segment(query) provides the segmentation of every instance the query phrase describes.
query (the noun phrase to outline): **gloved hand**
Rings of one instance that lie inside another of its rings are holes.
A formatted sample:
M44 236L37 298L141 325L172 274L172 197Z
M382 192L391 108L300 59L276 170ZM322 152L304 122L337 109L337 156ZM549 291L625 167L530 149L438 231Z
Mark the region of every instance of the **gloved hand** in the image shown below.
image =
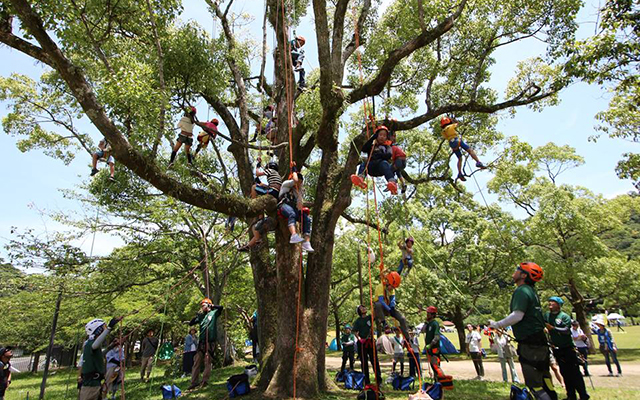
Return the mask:
M392 309L394 309L395 308L397 304L396 301L395 296L392 296L390 299L389 307Z
M493 320L489 320L488 324L489 326L490 327L494 329L501 329L501 328L498 323L498 322Z
M117 323L121 321L124 318L122 317L115 317L111 319L108 325L109 330L110 329L113 329Z

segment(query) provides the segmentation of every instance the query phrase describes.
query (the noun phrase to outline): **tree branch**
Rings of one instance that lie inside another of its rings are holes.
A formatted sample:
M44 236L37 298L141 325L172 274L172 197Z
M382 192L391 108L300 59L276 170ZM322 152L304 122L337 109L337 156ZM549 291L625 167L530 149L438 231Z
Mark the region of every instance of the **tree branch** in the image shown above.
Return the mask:
M372 228L377 229L379 229L378 228L377 224L370 222L366 220L354 217L345 212L341 213L341 217L354 224L360 224L367 225ZM385 234L389 233L387 229L385 228L381 228L381 232Z

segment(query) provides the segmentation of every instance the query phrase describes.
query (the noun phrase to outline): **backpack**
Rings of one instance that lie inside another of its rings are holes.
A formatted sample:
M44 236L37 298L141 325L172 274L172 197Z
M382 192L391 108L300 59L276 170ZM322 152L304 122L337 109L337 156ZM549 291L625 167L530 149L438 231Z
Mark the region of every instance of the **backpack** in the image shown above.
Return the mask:
M345 375L345 389L358 390L364 390L364 373L353 371Z
M410 377L396 376L392 382L392 386L394 390L403 390L401 391L413 390L414 382L415 384L415 379L414 377Z
M434 382L433 384L429 385L425 382L422 387L422 390L428 394L433 400L439 400L443 398L443 390L442 385L438 382Z
M164 385L161 387L162 393L162 398L165 399L172 399L177 398L181 395L181 391L177 386L173 385Z
M360 392L357 398L357 400L385 400L385 395L380 391L379 390L376 385L366 385L366 386L363 391Z
M510 400L533 400L534 398L526 387L524 388L519 388L518 386L512 385L511 387L510 396Z
M441 355L442 354L458 354L459 352L458 350L453 344L446 336L442 335L440 335L440 341L439 346Z
M343 371L339 371L336 373L335 380L337 382L345 382L346 378L346 377L349 373L348 369Z
M246 374L242 373L242 374L233 375L228 379L226 384L229 394L228 393L229 398L232 398L248 394L250 391L249 378Z

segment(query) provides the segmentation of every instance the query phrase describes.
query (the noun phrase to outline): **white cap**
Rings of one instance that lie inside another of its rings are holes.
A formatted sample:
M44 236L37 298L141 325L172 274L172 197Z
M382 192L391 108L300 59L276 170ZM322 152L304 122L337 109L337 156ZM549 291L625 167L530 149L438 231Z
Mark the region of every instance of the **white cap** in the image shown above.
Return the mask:
M94 334L95 330L104 325L104 321L101 319L94 319L86 324L85 327L86 335L91 336Z

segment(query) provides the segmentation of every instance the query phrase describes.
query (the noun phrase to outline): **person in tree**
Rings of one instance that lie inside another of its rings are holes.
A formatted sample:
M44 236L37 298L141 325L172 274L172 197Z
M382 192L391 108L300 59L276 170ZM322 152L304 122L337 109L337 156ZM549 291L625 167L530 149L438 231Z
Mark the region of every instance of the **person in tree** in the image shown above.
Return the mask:
M397 143L397 135L395 131L390 131L389 135L389 139L386 143L391 147L392 157L392 171L396 176L401 188L401 192L404 193L406 192L406 185L402 176L402 171L406 168L407 164L407 160L406 153L402 149Z
M395 291L401 283L401 277L397 272L393 271L387 274L383 277L383 281L376 286L374 298L376 299L374 305L374 313L378 335L382 335L383 327L388 326L384 317L391 316L397 320L404 338L408 338L409 334L406 319L396 308L397 303L396 300Z
M511 313L505 318L499 321L489 321L489 326L495 329L503 329L511 325L515 339L518 343L518 349L519 359L524 377L525 383L531 390L537 400L557 400L557 394L554 390L550 370L549 345L545 331L545 325L542 313L540 301L535 289L535 283L541 281L543 277L543 269L533 262L523 262L516 269L512 276L513 280L517 287L512 296L510 306Z
M411 351L407 351L407 356L409 363L409 376L415 377L423 375L422 374L420 357L419 336L419 332L413 327L409 327L410 332L410 336L408 345L411 346Z
M368 174L374 177L384 176L387 181L387 188L393 195L397 194L397 185L395 176L392 168L390 162L392 158L392 152L391 148L387 143L387 139L389 131L386 126L382 125L377 128L373 134L362 147L361 152L367 153L368 159L368 167L367 162L363 162L359 165L357 174L351 175L351 180L354 185L364 189L368 188L364 179L365 169L367 170Z
M253 138L248 142L252 143L255 142L259 134L267 137L273 144L276 135L270 135L271 131L274 126L273 121L275 118L274 109L275 109L273 105L267 105L263 111L262 119L256 128L254 134Z
M193 144L193 131L195 123L196 108L192 106L185 107L185 112L183 116L179 121L177 126L180 131L172 151L168 167L171 168L175 161L176 155L184 143L188 163L192 165L192 157L190 151L191 147Z
M112 149L110 145L104 137L98 144L98 151L95 152L92 157L92 165L91 176L96 175L99 171L97 168L97 164L99 160L101 160L107 163L110 171L110 175L109 179L114 182L115 178L114 176L115 172L115 160L111 153Z
M344 328L344 332L340 338L342 350L343 352L342 357L341 372L344 372L346 365L347 359L349 362L349 369L353 371L354 367L355 350L356 338L352 332L352 328L350 324L346 324Z
M580 329L579 323L576 319L572 321L571 335L575 345L583 361L584 376L589 376L588 363L588 358L589 350L588 339L581 328Z
M549 298L548 306L550 311L544 314L544 318L552 346L552 350L559 367L561 375L563 376L568 400L577 400L576 392L580 400L585 400L590 398L587 392L584 381L579 369L579 364L575 346L571 334L571 317L560 309L565 302L559 296L554 296Z
M258 247L266 240L266 236L268 232L275 231L277 225L277 221L271 217L267 216L258 220L252 227L252 233L253 235L249 242L244 245L239 247L237 251L246 252Z
M4 400L6 390L10 386L11 382L11 365L10 361L13 355L11 347L4 347L0 349L0 400Z
M222 305L214 305L210 299L206 298L201 301L201 309L190 322L190 326L199 325L199 335L197 351L194 358L194 362L189 390L192 390L199 386L203 387L207 386L211 371L214 351L217 343L217 321L223 309ZM201 383L199 383L200 369L204 363L204 370Z
M297 36L292 40L290 41L291 57L294 70L299 73L298 88L299 90L303 90L306 86L305 75L305 71L303 66L304 56L304 51L302 48L306 42L305 38L302 36Z
M88 337L84 344L81 362L82 363L81 372L82 384L79 397L80 400L100 400L102 396L102 382L105 377L106 371L104 354L110 350L108 347L103 354L102 345L106 338L111 331L123 317L113 317L107 326L102 319L94 319L85 325L85 331Z
M457 179L463 181L467 181L462 170L462 165L463 161L461 149L465 150L476 162L476 168L485 169L486 167L479 159L475 151L466 144L458 134L456 130L458 123L446 116L441 118L440 125L442 129L441 133L444 139L448 140L451 149L458 159L457 164L458 174Z
M613 340L611 332L605 327L604 321L601 317L594 322L598 327L596 332L599 343L599 349L605 358L605 363L609 372L609 376L614 376L611 365L611 359L612 359L617 368L618 377L622 375L621 367L617 357L617 346Z
M123 345L118 339L115 339L110 347L112 347L106 354L106 362L107 360L104 390L104 398L107 398L109 392L111 392L111 400L114 400L123 378L123 372L120 367L125 360Z
M277 199L282 185L282 179L278 171L279 167L277 163L273 161L268 162L262 169L262 158L258 156L255 174L258 179L251 189L251 198L254 199L261 195L269 194L273 196ZM262 183L258 178L265 176L267 180L267 184Z
M141 362L140 379L145 380L144 376L146 371L146 381L148 381L152 370L153 365L154 357L159 346L159 340L154 335L154 329L149 329L146 335L141 344Z
M393 346L393 354L392 373L395 373L397 364L400 363L400 375L402 376L404 372L404 351L405 341L401 335L401 330L396 326L394 329L395 334L391 341Z
M413 247L414 241L413 237L409 237L402 241L398 242L398 246L402 252L402 257L398 266L397 272L402 276L407 276L412 268L413 266Z
M210 141L213 141L216 137L219 131L218 130L219 121L215 117L209 122L204 122L194 121L196 125L200 126L202 128L202 132L197 136L198 144L195 153L194 157L197 156L200 151L207 148Z
M314 250L310 244L311 221L303 203L303 175L298 172L294 162L292 169L291 179L282 183L279 195L278 209L282 216L287 219L288 228L291 235L290 239L290 243L294 244L302 242L302 249L307 252L313 252ZM303 236L300 236L296 231L296 222L301 222Z
M425 334L425 351L427 355L429 364L434 374L434 379L437 381L445 376L443 371L440 366L441 362L440 351L440 329L439 324L436 319L437 313L437 309L434 305L427 307L427 320L422 329Z
M375 372L377 385L380 385L382 381L379 360L376 352L376 348L373 337L373 332L371 324L372 319L370 315L367 314L366 306L360 305L355 308L358 316L353 325L353 331L357 339L358 353L360 356L361 368L365 376L365 383L370 385L369 364L370 363Z

